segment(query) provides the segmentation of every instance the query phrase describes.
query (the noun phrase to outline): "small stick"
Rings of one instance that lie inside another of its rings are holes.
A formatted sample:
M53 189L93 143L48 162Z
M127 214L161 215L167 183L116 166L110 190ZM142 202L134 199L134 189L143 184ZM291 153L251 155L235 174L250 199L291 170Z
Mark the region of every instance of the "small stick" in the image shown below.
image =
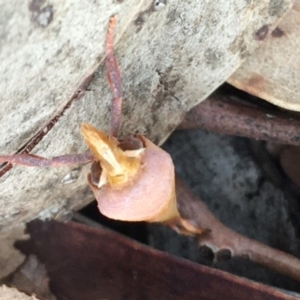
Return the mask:
M273 141L279 143L300 146L300 120L299 116L291 112L265 108L247 104L230 98L230 96L225 96L218 93L214 93L206 100L193 108L186 115L184 119L177 129L194 129L199 128L218 133L245 137L262 140Z
M288 254L270 247L261 243L246 237L232 230L224 225L217 219L203 202L191 192L187 186L180 180L176 177L176 191L180 214L186 219L188 219L193 225L202 228L206 228L210 230L204 234L198 236L198 241L199 245L206 245L216 252L222 249L227 249L231 251L232 256L245 256L254 262L294 279L300 282L300 259Z
M92 162L94 159L92 153L81 153L83 154L78 154L64 155L56 157L49 159L39 156L31 154L24 154L6 155L0 156L0 163L7 162L11 163L25 166L40 167L56 167L68 165L73 165Z
M111 136L118 137L121 122L122 104L122 85L121 76L118 64L114 54L114 38L113 40L117 20L117 16L112 16L110 20L109 27L107 35L106 48L106 59L105 64L106 62L107 77L113 93L114 98L112 102L111 111Z

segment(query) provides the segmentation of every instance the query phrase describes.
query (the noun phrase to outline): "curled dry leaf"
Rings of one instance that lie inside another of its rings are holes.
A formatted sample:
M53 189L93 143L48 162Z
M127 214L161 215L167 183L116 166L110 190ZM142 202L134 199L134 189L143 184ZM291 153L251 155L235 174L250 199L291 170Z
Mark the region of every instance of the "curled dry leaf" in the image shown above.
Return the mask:
M141 135L136 136L143 145L141 148L133 150L124 150L118 147L119 142L115 138L110 138L90 125L84 123L82 130L87 143L100 163L96 162L93 163L92 172L89 176L89 184L92 189L97 200L100 211L109 218L130 221L164 221L170 218L178 215L175 193L175 179L174 166L170 155ZM100 174L97 170L97 166L101 167ZM96 179L95 173L99 175Z
M96 159L91 168L91 173L88 177L89 184L97 200L99 209L108 218L126 221L135 221L162 222L170 226L175 230L181 233L189 235L201 234L204 230L201 227L192 225L188 220L184 220L180 215L177 208L177 203L175 191L175 175L173 162L169 154L143 136L138 134L135 138L127 139L126 143L120 142L113 137L109 137L92 126L84 123L81 129L87 143L93 152ZM137 144L139 148L134 148Z
M300 111L300 52L300 1L296 0L293 7L273 32L269 32L269 37L261 47L251 56L242 65L228 80L229 83L236 87L286 109Z

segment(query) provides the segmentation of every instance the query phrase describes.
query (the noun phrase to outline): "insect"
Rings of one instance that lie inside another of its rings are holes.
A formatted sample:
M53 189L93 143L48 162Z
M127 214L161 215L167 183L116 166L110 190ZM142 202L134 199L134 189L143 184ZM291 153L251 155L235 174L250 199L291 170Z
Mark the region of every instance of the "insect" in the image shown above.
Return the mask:
M122 88L121 75L117 61L114 54L114 40L113 40L117 17L113 15L110 19L106 42L106 63L107 77L114 97L112 101L110 131L109 135L99 130L87 123L82 124L81 131L86 142L92 153L87 153L61 156L50 159L30 154L19 154L8 156L0 156L0 162L8 162L27 166L44 167L55 167L65 165L71 165L91 162L91 172L88 176L88 183L92 190L98 203L98 207L102 214L112 219L127 221L164 222L179 232L192 235L202 233L203 229L195 227L186 220L181 217L178 211L175 190L175 174L173 162L169 154L154 144L145 137L139 134L133 137L129 137L122 140L118 139L120 129L122 110Z

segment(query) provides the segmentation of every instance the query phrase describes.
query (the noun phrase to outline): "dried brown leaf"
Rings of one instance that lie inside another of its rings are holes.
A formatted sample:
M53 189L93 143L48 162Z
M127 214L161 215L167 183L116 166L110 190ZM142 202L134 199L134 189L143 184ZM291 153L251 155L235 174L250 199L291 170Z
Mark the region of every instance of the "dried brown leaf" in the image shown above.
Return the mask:
M269 37L258 50L243 63L241 67L228 79L229 83L236 87L286 109L300 111L300 28L300 1L296 0L293 7L272 33L270 32Z

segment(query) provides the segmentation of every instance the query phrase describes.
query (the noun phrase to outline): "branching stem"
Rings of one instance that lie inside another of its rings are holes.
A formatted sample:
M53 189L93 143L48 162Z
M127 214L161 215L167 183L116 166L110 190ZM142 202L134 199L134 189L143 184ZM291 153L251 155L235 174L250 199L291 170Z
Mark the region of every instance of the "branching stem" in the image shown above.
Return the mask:
M242 256L247 257L254 262L294 279L300 282L300 259L288 254L270 247L261 243L246 237L232 230L221 223L212 213L205 204L190 191L186 185L177 178L176 181L176 191L180 214L191 222L195 226L202 228L206 228L211 231L198 236L199 245L207 245L215 252L222 249L226 249L230 250L233 256Z

